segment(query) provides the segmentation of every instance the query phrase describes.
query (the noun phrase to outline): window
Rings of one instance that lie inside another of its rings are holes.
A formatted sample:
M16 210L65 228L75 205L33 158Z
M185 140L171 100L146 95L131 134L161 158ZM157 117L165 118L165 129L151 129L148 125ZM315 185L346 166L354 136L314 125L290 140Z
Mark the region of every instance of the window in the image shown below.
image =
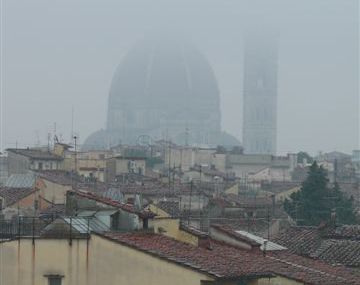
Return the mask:
M49 281L48 284L51 285L61 285L61 281L62 281L61 277L49 277L48 280Z
M62 283L62 278L65 276L59 275L46 275L44 276L48 278L48 285L61 285Z

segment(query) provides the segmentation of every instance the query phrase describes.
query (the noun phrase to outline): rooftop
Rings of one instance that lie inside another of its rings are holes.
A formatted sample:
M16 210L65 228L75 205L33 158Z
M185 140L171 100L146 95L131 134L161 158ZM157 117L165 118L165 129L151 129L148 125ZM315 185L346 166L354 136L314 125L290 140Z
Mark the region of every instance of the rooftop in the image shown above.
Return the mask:
M360 226L340 226L336 227L321 228L313 227L292 227L277 236L274 240L275 242L287 247L289 251L300 255L322 260L330 264L340 264L351 267L360 267Z
M265 256L261 251L252 251L239 249L218 241L210 240L211 245L210 249L191 245L180 242L165 236L147 233L115 233L114 232L101 234L101 236L113 241L146 253L181 265L221 279L263 277L277 275L282 276L308 284L327 285L344 284L360 284L359 277L354 272L343 267L334 267L321 262L298 256L285 251L268 252Z
M18 149L10 148L6 150L9 152L10 152L28 157L28 158L42 160L60 160L64 159L60 156L54 154L49 151L45 151L36 149L25 148L27 149Z
M54 204L48 208L45 209L40 212L41 215L44 216L57 216L64 215L65 213L65 205L63 204Z
M156 205L157 207L161 209L167 213L172 217L179 217L181 213L180 211L180 207L179 202L175 201L171 201L161 200Z
M64 171L59 170L55 171L37 171L36 174L39 177L60 185L72 185L74 181L78 182L81 182L80 178L74 173L73 173L69 171Z
M151 218L155 216L155 214L149 211L143 210L136 210L134 206L134 205L122 203L122 202L110 199L102 196L98 196L98 195L91 192L77 191L70 191L67 193L71 193L80 197L96 201L125 211L131 213L135 214L142 218Z
M5 185L6 187L13 188L32 188L35 184L35 175L32 173L29 173L25 174L13 174L6 180Z
M260 248L262 250L272 251L281 250L286 250L286 248L280 245L273 242L267 240L261 237L257 236L245 231L240 230L235 232L243 236L256 242L261 245Z
M6 206L10 206L14 204L20 200L26 197L36 191L35 189L31 188L17 188L1 187L0 190L0 197L4 198Z

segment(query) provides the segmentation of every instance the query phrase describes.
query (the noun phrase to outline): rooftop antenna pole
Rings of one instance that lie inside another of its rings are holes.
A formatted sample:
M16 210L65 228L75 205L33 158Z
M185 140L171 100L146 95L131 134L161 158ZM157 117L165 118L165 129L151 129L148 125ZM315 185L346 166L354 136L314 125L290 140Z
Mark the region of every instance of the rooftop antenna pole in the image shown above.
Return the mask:
M269 205L267 208L267 221L268 227L267 231L268 229L267 235L267 239L270 240L270 216Z
M74 108L72 105L71 116L71 140L73 139L74 135Z
M48 134L48 142L47 149L48 147L48 152L50 152L50 145L51 135L49 131Z
M169 189L170 191L171 185L171 142L169 138L168 143L168 149L169 153L168 160L168 177Z
M199 187L198 191L199 199L199 230L202 230L202 207L201 203L204 199L203 193L201 188L202 170L202 166L200 163L199 183Z
M73 137L74 141L74 149L75 153L74 160L74 169L75 167L74 171L75 175L77 175L77 137L76 135ZM77 192L78 191L77 188L77 184L76 187L75 191ZM76 181L76 176L75 178Z
M76 135L72 138L74 138L74 143L75 159L75 171L77 174L77 137Z
M57 130L56 131L57 126L55 121L54 124L54 129L53 142L54 146L55 146L57 138L56 132Z
M190 222L191 208L192 191L193 189L193 182L191 179L190 184L190 193L189 202L188 217L188 226L190 226Z

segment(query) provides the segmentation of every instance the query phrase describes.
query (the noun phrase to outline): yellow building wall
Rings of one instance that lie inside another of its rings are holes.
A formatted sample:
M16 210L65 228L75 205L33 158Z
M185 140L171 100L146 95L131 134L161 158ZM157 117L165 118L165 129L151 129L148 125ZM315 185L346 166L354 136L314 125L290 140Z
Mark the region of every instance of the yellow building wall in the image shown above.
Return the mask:
M291 194L294 193L295 193L301 190L301 187L299 186L295 187L294 187L286 191L279 193L275 195L275 201L278 202L282 202L286 200L284 199L289 199Z
M239 186L240 185L236 184L234 185L231 187L230 187L227 189L225 191L226 194L233 194L238 195L239 190Z
M48 285L48 278L44 275L63 275L62 285L136 285L140 284L155 285L166 285L170 284L177 285L200 285L202 281L213 281L212 277L205 274L159 258L120 244L97 235L92 235L90 240L73 240L71 247L68 239L36 239L34 245L31 238L4 242L0 242L0 285ZM247 282L248 285L299 285L304 284L282 277L264 278ZM236 285L235 281L228 281L218 284L227 285Z
M202 280L213 280L208 276L175 264L149 255L127 247L119 245L111 241L110 242L103 238L96 236L92 241L94 250L90 256L91 262L94 262L94 267L99 269L90 277L96 281L94 284L103 284L116 285L120 284L133 285L145 284L152 285L166 285L170 284L177 285L199 285ZM108 255L110 251L113 255ZM114 280L107 280L110 278Z
M303 285L304 283L288 279L283 277L277 276L278 277L270 278L264 278L260 279L257 281L257 285Z
M86 268L86 240L74 240L72 246L69 246L68 240L60 239L42 239L36 240L34 246L31 239L23 239L19 241L15 241L0 243L0 273L0 284L13 285L48 285L48 279L43 275L52 274L59 274L64 275L63 284L67 285L78 284L87 284L87 272L90 270Z
M117 285L121 284L132 285L144 284L153 285L172 284L177 285L200 285L201 280L213 280L209 276L176 264L161 259L142 252L119 244L101 237L93 235L89 241L88 248L86 240L73 240L73 244L69 247L69 241L64 239L37 239L34 246L31 239L23 239L19 242L15 241L0 243L0 285L48 285L48 279L43 275L59 274L64 276L62 285Z
M155 233L160 233L180 241L193 245L198 246L198 237L180 229L179 228L179 220L177 219L165 218L161 219L156 219L152 221L151 222L151 226L153 226L155 231ZM164 232L161 231L161 228L166 231Z
M41 185L40 188L40 195L45 199L53 203L58 204L64 204L66 200L66 192L72 189L72 185L63 185L55 183L52 182L44 179L42 179L41 183L37 183L37 185Z
M160 218L170 218L170 215L165 211L161 209L155 205L153 204L151 204L147 207L148 209L149 210L157 215L155 218L157 219Z

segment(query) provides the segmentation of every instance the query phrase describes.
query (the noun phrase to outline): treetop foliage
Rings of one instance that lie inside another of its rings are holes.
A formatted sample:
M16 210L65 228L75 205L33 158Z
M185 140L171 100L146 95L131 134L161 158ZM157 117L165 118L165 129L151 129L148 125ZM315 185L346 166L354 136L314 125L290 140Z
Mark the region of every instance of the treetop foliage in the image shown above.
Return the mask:
M347 198L341 190L337 183L330 187L326 170L315 162L310 167L307 178L302 184L300 191L291 194L290 199L286 199L284 203L284 210L296 221L298 225L317 226L322 222L331 222L343 224L352 224L356 222L356 218L352 198Z

